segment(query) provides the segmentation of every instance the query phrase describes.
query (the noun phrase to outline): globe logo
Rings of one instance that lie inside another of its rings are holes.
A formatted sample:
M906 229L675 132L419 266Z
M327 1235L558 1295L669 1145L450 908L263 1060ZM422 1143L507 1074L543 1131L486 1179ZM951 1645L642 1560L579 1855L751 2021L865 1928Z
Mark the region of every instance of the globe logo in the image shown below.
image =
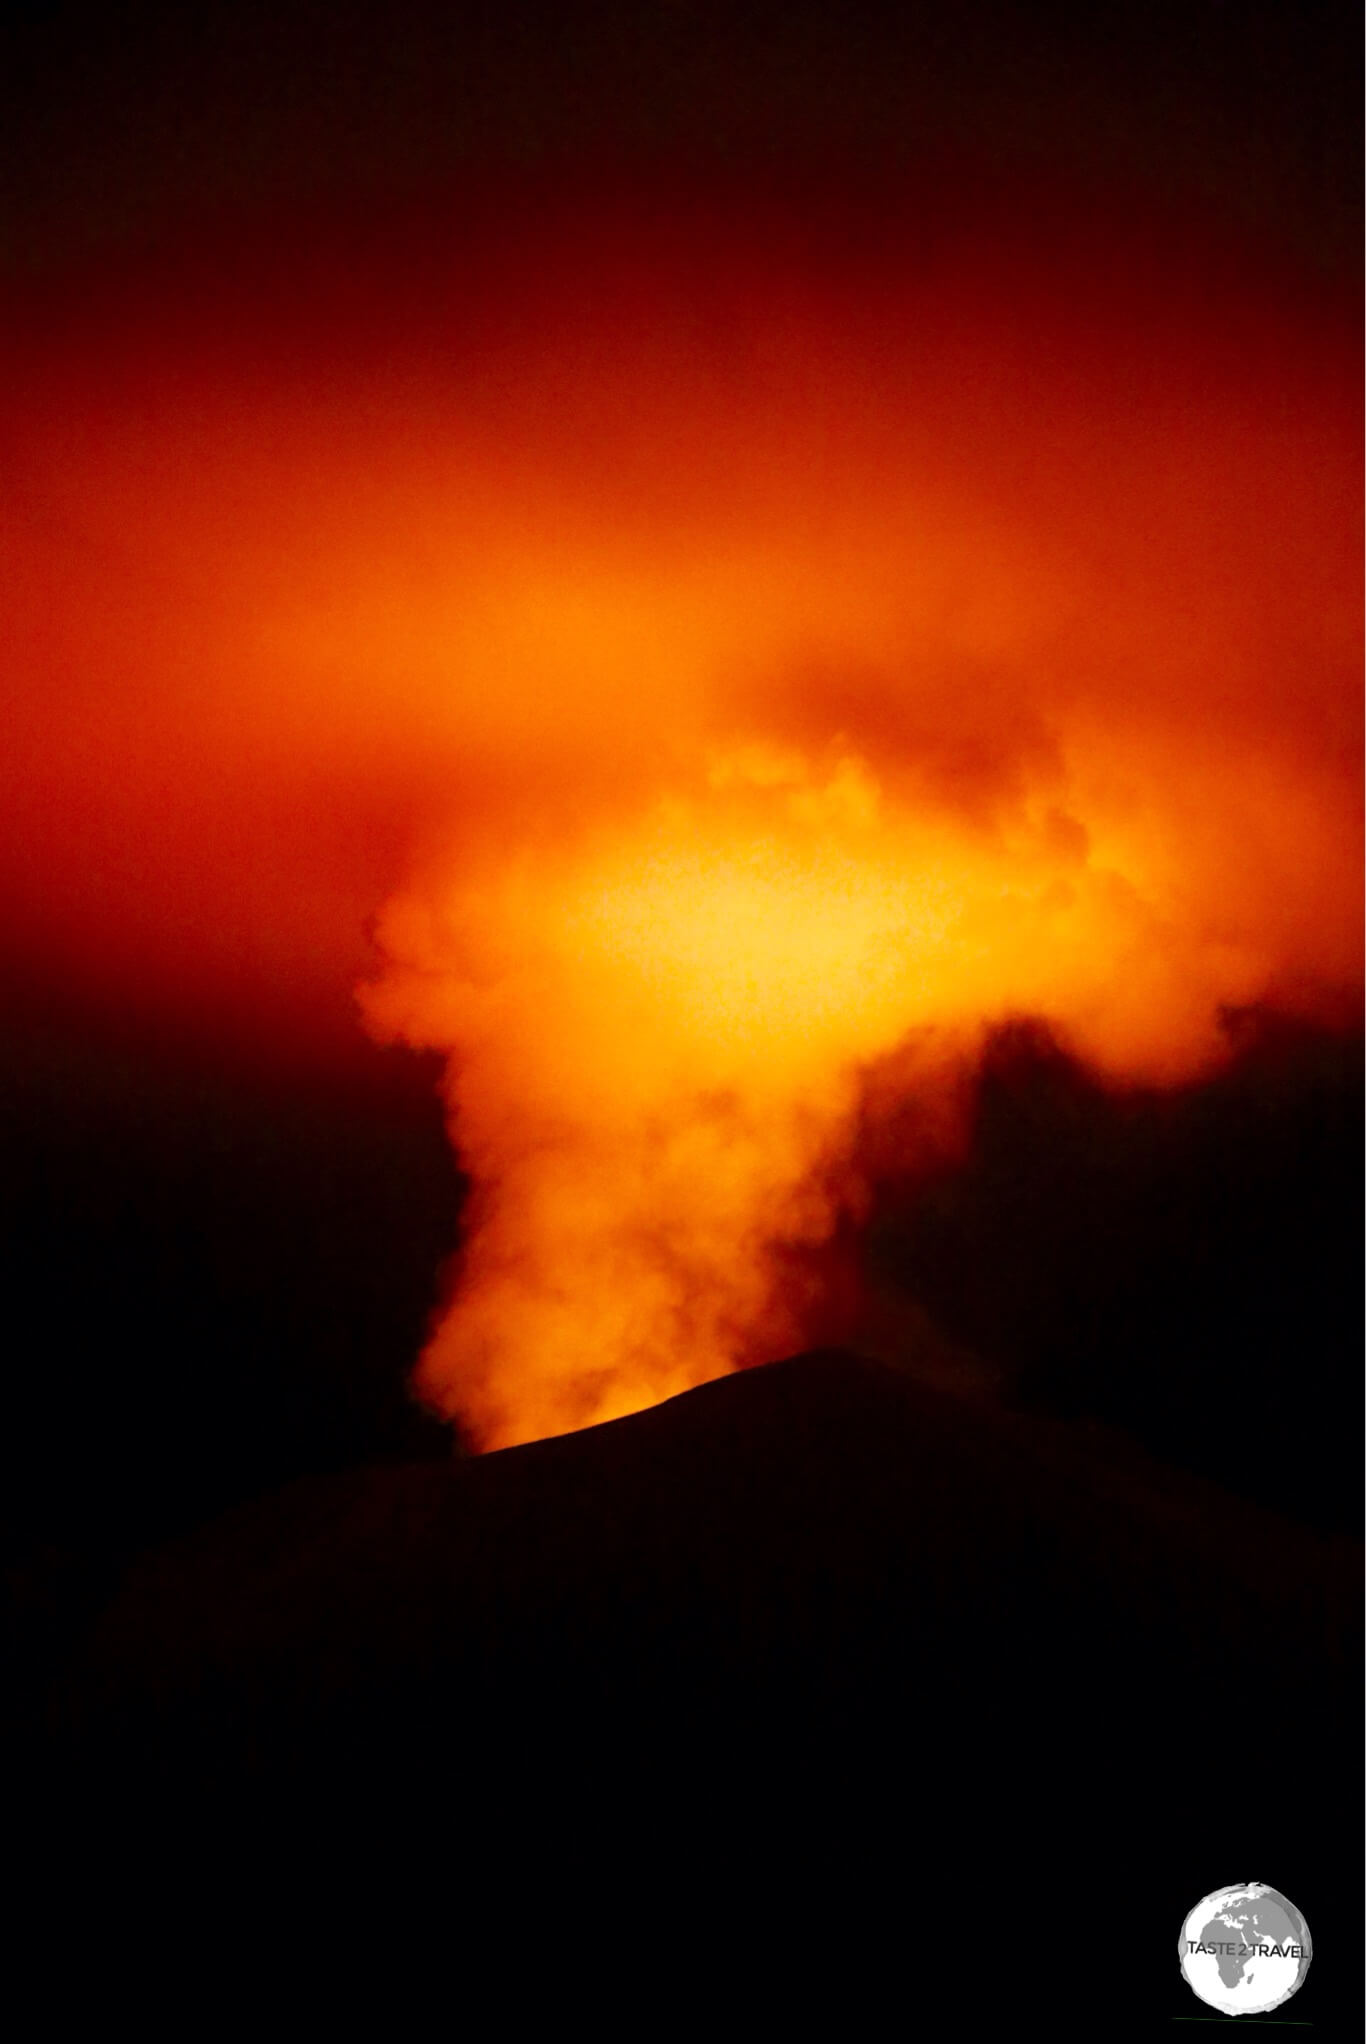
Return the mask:
M1304 1982L1312 1957L1312 1942L1304 1919L1284 1895L1259 1882L1219 1890L1203 1898L1189 1913L1183 1925L1179 1950L1182 1975L1193 1992L1205 2003L1229 2015L1264 2014L1290 1999Z

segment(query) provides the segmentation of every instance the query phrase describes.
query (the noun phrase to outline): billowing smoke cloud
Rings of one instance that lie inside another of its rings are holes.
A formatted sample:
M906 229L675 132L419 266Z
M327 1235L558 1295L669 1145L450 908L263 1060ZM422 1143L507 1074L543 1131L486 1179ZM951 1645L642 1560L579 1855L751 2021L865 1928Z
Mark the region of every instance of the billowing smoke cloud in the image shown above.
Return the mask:
M819 1245L861 1197L851 1136L870 1066L932 1093L1003 1018L1037 1014L1109 1081L1173 1082L1218 1061L1218 1008L1267 1000L1316 1013L1359 981L1354 400L1326 341L1228 293L1153 308L1160 270L1101 287L1076 254L1026 282L1004 262L943 260L925 276L781 252L695 221L673 238L575 234L482 272L397 359L367 343L305 387L276 362L264 387L208 349L189 387L140 419L127 396L35 411L28 460L49 500L77 472L86 530L136 521L177 590L169 626L96 621L136 676L97 717L152 699L143 781L101 790L99 748L45 771L99 805L133 803L189 847L218 841L250 790L287 846L292 902L269 866L245 916L275 957L308 958L368 889L380 962L361 995L371 1032L445 1052L451 1134L474 1185L454 1291L419 1366L422 1392L490 1447L599 1420L801 1342L808 1302L784 1277L786 1250ZM211 646L191 697L156 687ZM52 624L29 634L49 662L64 650ZM200 872L193 922L220 882Z
M1007 419L989 333L923 336L904 303L894 332L871 337L860 308L790 326L750 301L743 348L752 369L717 389L685 349L641 362L619 343L594 370L595 446L614 483L559 505L559 533L516 554L461 641L460 683L487 766L473 805L379 920L386 970L364 1001L372 1028L449 1052L451 1131L478 1189L455 1292L422 1362L423 1389L491 1445L613 1416L802 1339L802 1310L778 1251L821 1242L860 1193L848 1145L861 1075L908 1043L933 1046L935 1081L1006 1016L1038 1014L1111 1079L1185 1079L1219 1058L1218 1009L1273 998L1312 1007L1353 974L1352 798L1324 741L1342 620L1306 600L1334 534L1291 529L1265 497L1285 440L1218 404L1136 425L1105 410L1106 364L1081 396L1060 377ZM1283 483L1302 510L1323 477L1291 473ZM986 426L993 414L1010 443L1005 478ZM658 449L659 474L641 481L642 444Z

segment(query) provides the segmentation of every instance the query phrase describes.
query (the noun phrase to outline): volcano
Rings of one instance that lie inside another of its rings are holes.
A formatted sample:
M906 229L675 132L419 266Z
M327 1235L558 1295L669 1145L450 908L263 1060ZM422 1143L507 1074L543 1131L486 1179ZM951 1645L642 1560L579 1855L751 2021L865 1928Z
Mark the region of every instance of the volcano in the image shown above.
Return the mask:
M826 1349L732 1375L626 1419L472 1459L385 1467L296 1482L142 1561L97 1625L56 1706L62 1776L85 1835L120 1853L134 1836L196 1869L247 1851L253 1878L337 1858L378 1890L417 1837L447 1836L488 1907L533 1865L556 1868L527 1932L587 1905L569 1864L579 1851L612 1870L591 1907L611 1913L689 1890L701 1865L720 1890L796 1897L828 1927L853 1868L885 1867L875 1886L899 1893L909 1858L947 1925L964 1893L1013 1865L1054 1927L1083 1920L1099 1891L1142 1897L1158 1925L1219 1868L1275 1869L1319 1933L1351 1935L1341 1808L1356 1763L1358 1552L1152 1461L1104 1433L1031 1416L858 1355ZM1019 1953L1010 1939L985 1953L972 1997L1014 1994Z

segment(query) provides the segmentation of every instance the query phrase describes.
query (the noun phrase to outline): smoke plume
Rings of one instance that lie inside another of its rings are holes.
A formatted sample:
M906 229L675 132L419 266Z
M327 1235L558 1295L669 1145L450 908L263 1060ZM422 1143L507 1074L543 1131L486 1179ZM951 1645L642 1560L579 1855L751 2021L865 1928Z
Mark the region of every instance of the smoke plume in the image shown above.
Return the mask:
M1265 1003L1314 1017L1360 984L1356 375L1330 326L1265 288L1076 233L1024 263L989 238L874 222L858 247L748 219L618 213L453 238L416 294L411 249L310 280L307 311L259 328L216 284L165 334L132 317L96 359L40 349L14 362L12 438L32 513L15 529L12 622L23 691L4 777L14 829L0 864L6 917L135 981L263 1006L284 988L356 983L371 1033L442 1052L451 1137L473 1186L451 1292L419 1365L422 1394L491 1447L616 1415L801 1342L813 1302L790 1275L864 1200L855 1134L871 1080L952 1128L954 1080L1002 1021L1035 1015L1109 1086L1173 1084L1213 1069L1225 1052L1219 1009ZM367 972L357 932L368 916L378 957Z
M854 1114L871 1069L945 1102L988 1031L1015 1015L1040 1016L1110 1084L1180 1082L1218 1065L1221 1009L1269 1001L1318 1012L1355 974L1354 801L1338 755L1343 609L1323 600L1337 550L1310 421L1261 420L1240 391L1190 401L1186 334L1126 419L1113 387L1126 359L1072 361L1027 394L986 306L891 304L877 333L857 299L794 311L770 290L693 316L736 319L722 359L668 331L652 345L596 333L593 357L546 347L520 397L574 449L574 487L556 489L553 521L487 566L450 663L451 703L479 769L376 927L385 970L363 997L373 1031L447 1052L451 1135L476 1187L453 1292L421 1362L420 1388L490 1447L609 1418L803 1341L810 1302L791 1282L790 1252L817 1249L861 1202Z

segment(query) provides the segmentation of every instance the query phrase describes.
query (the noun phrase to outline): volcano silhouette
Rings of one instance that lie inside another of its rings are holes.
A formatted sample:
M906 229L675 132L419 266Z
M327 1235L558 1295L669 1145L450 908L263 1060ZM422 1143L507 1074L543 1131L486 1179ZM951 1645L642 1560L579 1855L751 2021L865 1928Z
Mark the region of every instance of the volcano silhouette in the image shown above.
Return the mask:
M1353 1779L1357 1669L1355 1552L1140 1459L1102 1455L1074 1432L947 1392L860 1356L822 1350L706 1385L632 1418L472 1460L380 1468L305 1482L235 1512L142 1565L107 1612L63 1696L63 1767L85 1817L111 1839L164 1827L192 1852L248 1813L257 1859L283 1827L296 1839L448 1826L462 1852L542 1858L554 1840L611 1837L633 1887L681 1874L698 1853L769 1883L800 1878L829 1893L887 1855L928 1891L1032 1868L1053 1923L1088 1912L1099 1889L1168 1901L1171 1921L1220 1878L1276 1878L1308 1914L1355 1872L1342 1841L1343 1782Z

